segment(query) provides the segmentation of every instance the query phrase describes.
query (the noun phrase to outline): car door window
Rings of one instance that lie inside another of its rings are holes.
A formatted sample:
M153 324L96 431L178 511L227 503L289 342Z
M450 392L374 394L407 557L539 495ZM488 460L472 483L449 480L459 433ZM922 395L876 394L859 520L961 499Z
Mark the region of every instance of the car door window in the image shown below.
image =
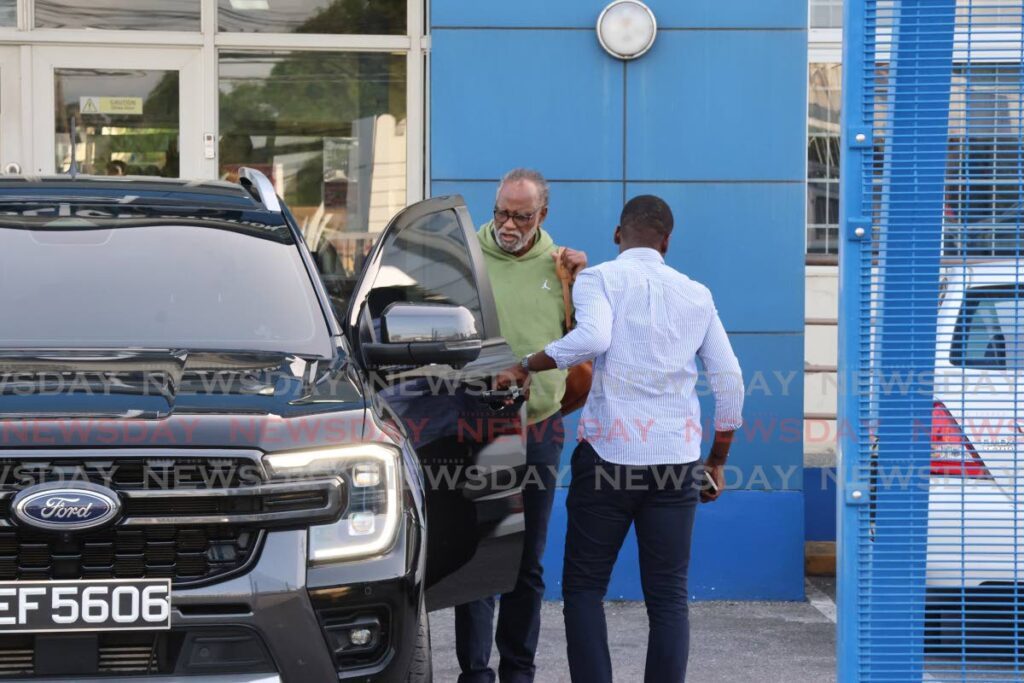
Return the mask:
M380 266L367 300L369 313L376 326L383 311L393 302L446 304L463 306L473 314L479 331L483 330L482 308L471 254L466 241L466 234L454 210L447 210L421 217L403 229L385 237Z
M952 364L957 366L996 369L1016 369L1021 365L1024 348L1024 301L1021 296L1021 288L1013 286L971 288L966 296L959 315L950 358Z

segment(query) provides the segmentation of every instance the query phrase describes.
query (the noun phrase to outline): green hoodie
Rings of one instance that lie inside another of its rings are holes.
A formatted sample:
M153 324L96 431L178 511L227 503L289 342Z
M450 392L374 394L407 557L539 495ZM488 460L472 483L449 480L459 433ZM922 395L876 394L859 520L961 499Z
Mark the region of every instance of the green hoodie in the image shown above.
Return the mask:
M552 255L557 248L549 234L541 228L538 238L531 249L519 258L506 252L496 243L493 234L493 220L482 226L477 234L483 251L496 303L501 332L515 354L522 357L543 349L549 343L564 335L565 314L560 281L558 280ZM527 421L532 424L548 418L560 410L567 373L562 369L533 374L527 409Z

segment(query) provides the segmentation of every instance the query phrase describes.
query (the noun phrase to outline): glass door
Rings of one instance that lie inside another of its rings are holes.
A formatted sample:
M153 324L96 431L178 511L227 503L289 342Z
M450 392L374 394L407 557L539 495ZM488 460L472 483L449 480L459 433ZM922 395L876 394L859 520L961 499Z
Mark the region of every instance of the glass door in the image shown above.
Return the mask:
M37 173L66 173L74 162L79 172L97 175L132 175L166 177L199 177L203 175L202 100L200 51L196 49L74 48L35 47L32 54L35 119L34 168Z

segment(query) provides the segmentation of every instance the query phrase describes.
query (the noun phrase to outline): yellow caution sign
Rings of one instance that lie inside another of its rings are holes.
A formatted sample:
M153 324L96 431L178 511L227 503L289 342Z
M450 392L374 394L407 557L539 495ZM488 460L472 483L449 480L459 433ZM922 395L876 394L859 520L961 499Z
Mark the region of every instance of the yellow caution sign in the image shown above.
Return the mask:
M80 98L80 114L143 115L143 97L118 97L84 96Z

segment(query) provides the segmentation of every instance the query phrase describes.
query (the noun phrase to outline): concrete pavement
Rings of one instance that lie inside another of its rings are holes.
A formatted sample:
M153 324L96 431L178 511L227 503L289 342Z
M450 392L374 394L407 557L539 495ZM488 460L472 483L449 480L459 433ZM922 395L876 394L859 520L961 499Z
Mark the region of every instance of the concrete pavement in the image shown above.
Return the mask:
M712 683L742 681L762 683L827 683L835 680L835 631L829 605L834 598L834 579L814 579L807 590L812 602L700 602L691 604L691 648L688 683ZM642 602L609 602L606 607L611 653L616 682L642 683L647 633L646 614ZM537 661L537 683L569 683L560 602L545 602L542 614L542 629ZM452 610L431 614L435 680L441 683L455 682L459 673L454 646ZM492 667L497 663L496 652L492 657Z

